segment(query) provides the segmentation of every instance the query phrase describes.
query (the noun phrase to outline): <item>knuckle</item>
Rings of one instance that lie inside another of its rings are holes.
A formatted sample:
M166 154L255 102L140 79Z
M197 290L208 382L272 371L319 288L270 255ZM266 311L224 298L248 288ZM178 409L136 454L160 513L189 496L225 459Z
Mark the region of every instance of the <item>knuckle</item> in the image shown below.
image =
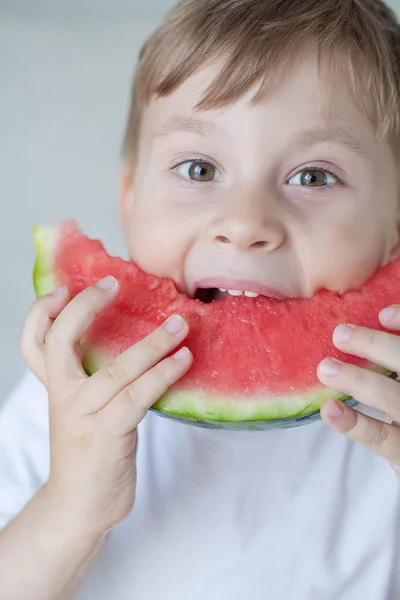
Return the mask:
M125 395L129 402L129 406L132 406L132 403L135 407L138 403L140 395L138 391L137 387L134 382L125 387L123 394Z
M159 332L155 332L151 334L145 339L145 343L149 354L153 357L160 356L163 352L163 347L161 336L156 335Z
M69 315L75 314L76 315L93 320L102 309L104 305L104 299L99 290L92 286L85 289L74 297L71 302L69 308Z
M30 327L30 323L26 322L23 329L20 339L19 346L20 352L24 358L28 357L31 353L35 345L35 340L36 338L35 333L35 329L32 327Z
M385 424L378 421L377 420L375 426L368 429L369 432L367 436L367 443L370 447L377 448L381 448L385 443L388 437L389 430Z
M353 367L352 370L352 374L351 376L353 389L358 389L363 387L365 383L367 373L368 373L365 369L358 367Z
M21 340L19 348L22 357L28 365L30 367L32 362L34 361L34 356L35 356L37 352L37 348L35 344L30 341L32 340Z
M364 332L364 338L363 342L364 346L364 349L368 354L375 345L376 341L376 331L372 329L365 329Z
M162 394L170 386L174 383L183 375L182 367L186 372L187 368L187 362L183 361L177 361L170 358L165 359L155 366L153 370L157 379L159 389L162 387Z
M24 334L21 337L19 345L19 349L21 354L24 359L28 359L31 355L34 349L35 349L35 345L32 337Z
M123 393L127 400L123 405L127 409L122 411L126 420L129 421L132 427L132 423L136 426L144 417L148 409L148 399L152 405L157 399L152 397L152 395L147 389L146 393L141 393L137 386L134 382L126 387ZM132 406L134 410L132 414Z
M129 377L123 364L122 365L120 361L116 360L109 363L102 369L103 376L108 379L119 385L125 385L129 381Z
M50 349L55 350L62 344L63 338L62 332L60 330L56 325L53 325L46 334L44 342L46 347Z
M36 310L45 311L46 307L49 303L49 295L45 295L38 298L32 303L32 304L28 312L33 311L38 311Z
M75 296L74 301L73 301L76 309L83 312L87 312L93 310L93 305L99 298L100 294L96 293L94 286L87 288Z
M102 309L106 302L106 299L99 288L95 284L86 288L74 297L72 301L75 309L82 313L91 315L94 319L98 311Z
M168 376L166 372L165 365L157 364L149 373L151 380L151 387L153 387L157 390L163 390L167 386L168 382Z
M359 427L359 417L357 412L353 410L349 411L346 411L346 416L344 420L343 429L344 432L351 435L351 437L354 437Z
M142 381L141 379L131 383L124 388L136 405L143 404L143 402L147 403L147 396L155 402L164 391L168 385L168 379L164 371L160 365L156 365L146 373L145 377Z

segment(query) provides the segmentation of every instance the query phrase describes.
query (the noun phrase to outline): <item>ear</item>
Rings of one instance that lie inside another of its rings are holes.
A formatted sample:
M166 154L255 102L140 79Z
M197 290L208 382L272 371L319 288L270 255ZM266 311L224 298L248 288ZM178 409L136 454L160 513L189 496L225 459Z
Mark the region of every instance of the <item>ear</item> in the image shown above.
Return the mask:
M133 186L134 176L133 167L129 165L124 165L122 169L120 177L118 210L120 222L122 228L125 234L126 232L126 227L129 220L130 209L133 201Z

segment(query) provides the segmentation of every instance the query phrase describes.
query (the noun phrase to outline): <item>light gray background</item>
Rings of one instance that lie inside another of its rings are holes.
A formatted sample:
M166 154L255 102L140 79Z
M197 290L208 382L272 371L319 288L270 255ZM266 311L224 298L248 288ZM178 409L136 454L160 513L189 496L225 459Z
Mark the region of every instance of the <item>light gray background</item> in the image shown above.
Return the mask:
M22 372L23 367L18 348L20 330L26 310L33 299L31 276L34 256L31 238L32 224L72 217L79 219L85 231L104 240L110 252L124 255L124 248L119 234L116 211L120 143L126 116L130 83L138 49L145 38L167 9L173 4L172 0L18 0L0 0L0 191L1 213L0 242L0 271L2 278L0 301L0 403ZM400 0L390 0L389 4L400 12Z

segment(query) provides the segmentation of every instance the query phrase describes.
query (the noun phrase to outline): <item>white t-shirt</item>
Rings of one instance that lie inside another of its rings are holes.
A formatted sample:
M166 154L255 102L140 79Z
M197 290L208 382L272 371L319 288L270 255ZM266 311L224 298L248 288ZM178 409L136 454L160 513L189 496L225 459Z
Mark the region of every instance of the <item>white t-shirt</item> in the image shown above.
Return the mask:
M149 414L140 427L137 498L132 514L112 532L104 548L76 596L77 600L397 600L400 596L400 485L390 467L381 459L331 430L320 421L300 428L262 432L233 432L195 428ZM48 476L49 464L47 397L44 388L31 374L27 374L8 400L0 415L0 527L9 521L26 503Z

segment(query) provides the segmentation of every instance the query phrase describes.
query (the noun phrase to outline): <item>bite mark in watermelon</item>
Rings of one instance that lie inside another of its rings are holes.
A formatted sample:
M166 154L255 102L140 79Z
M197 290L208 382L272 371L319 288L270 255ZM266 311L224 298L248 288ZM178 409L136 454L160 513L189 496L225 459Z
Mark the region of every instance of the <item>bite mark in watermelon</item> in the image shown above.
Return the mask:
M159 278L144 272L132 262L108 255L101 242L86 237L79 229L75 221L65 221L54 225L34 227L34 238L37 255L34 272L34 283L37 296L41 297L62 285L68 286L72 296L107 275L114 275L120 283L120 292L114 304L99 315L82 342L84 368L91 374L156 328L171 314L179 313L190 323L190 333L184 344L190 348L194 356L193 365L188 373L179 381L154 405L153 409L169 417L198 425L231 429L265 429L273 425L294 425L315 417L323 403L330 398L349 400L339 393L324 387L317 378L316 369L321 359L330 356L387 373L384 368L368 364L361 359L340 353L332 344L332 333L336 325L347 322L379 329L378 311L400 299L400 260L396 260L379 270L361 289L341 294L323 290L310 299L277 300L261 296L256 298L228 297L206 304L178 292L173 281Z

